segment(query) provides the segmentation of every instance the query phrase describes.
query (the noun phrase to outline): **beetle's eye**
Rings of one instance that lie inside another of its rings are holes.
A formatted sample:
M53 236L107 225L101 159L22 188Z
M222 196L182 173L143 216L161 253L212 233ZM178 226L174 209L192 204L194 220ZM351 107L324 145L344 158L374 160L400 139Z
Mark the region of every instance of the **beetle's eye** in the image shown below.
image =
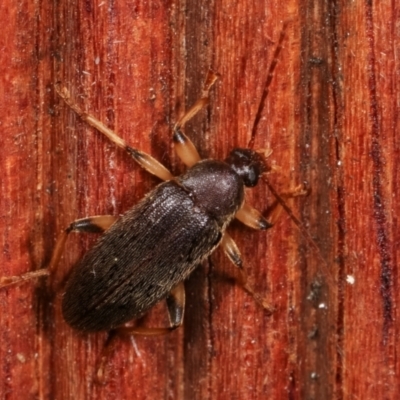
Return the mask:
M261 174L265 172L267 169L265 162L261 155L252 150L248 149L242 149L238 148L231 151L231 152L225 161L229 164L234 171L241 177L246 187L252 187L256 185Z

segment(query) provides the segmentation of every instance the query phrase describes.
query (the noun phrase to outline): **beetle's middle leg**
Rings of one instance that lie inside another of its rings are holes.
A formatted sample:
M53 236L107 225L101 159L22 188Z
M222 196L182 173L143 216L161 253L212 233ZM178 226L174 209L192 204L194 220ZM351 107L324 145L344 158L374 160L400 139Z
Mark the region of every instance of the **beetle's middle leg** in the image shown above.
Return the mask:
M273 308L268 302L255 292L254 288L250 284L248 281L248 275L243 263L241 255L239 250L236 244L229 234L225 231L221 244L225 253L233 264L239 269L240 275L238 280L240 285L253 297L255 301L265 309L271 312Z
M61 98L65 101L67 105L75 111L83 120L96 129L119 147L125 149L133 158L138 164L152 174L165 181L173 179L173 176L170 171L154 158L148 154L130 146L112 130L110 129L99 120L83 111L76 103L74 103L70 97L69 91L65 88L60 88L56 86L56 89Z
M259 230L265 230L271 228L281 214L283 208L279 201L275 201L268 211L268 220L258 211L245 202L234 217L251 228ZM227 232L225 232L221 244L226 254L233 264L239 269L240 275L239 282L246 291L252 295L256 302L260 304L263 308L272 309L263 298L257 295L248 281L248 275L244 267L240 252L236 244ZM279 197L284 201L294 197L302 196L308 193L301 184L299 186L292 190L282 193Z
M209 71L203 87L202 95L188 111L179 119L174 128L173 135L173 141L177 155L188 168L192 166L201 160L201 158L193 143L181 130L184 126L184 124L197 114L202 109L209 103L209 91L218 78L216 74L210 71Z
M26 281L49 275L55 270L60 260L64 250L67 238L71 232L101 233L108 229L115 221L118 217L110 215L103 215L97 216L79 219L73 222L62 232L57 241L48 267L26 273L18 276L2 277L0 279L0 288L16 284L20 284Z

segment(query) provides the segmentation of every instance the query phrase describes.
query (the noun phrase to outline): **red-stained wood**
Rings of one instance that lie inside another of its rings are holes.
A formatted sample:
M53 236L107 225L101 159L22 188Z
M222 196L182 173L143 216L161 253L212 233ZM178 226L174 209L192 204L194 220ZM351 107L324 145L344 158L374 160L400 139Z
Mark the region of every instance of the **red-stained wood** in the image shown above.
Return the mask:
M398 399L400 367L397 355L399 324L398 249L400 240L398 223L399 139L399 8L395 3L301 2L255 1L221 2L104 1L14 2L7 0L0 4L1 21L5 21L0 39L0 125L2 133L1 162L0 235L2 243L0 276L14 275L43 267L49 260L58 233L76 218L98 214L119 214L134 204L159 181L139 168L131 158L84 124L54 93L56 81L67 87L78 104L110 126L133 146L151 154L177 174L184 170L171 145L171 128L183 110L198 98L208 67L222 75L212 91L210 105L185 128L203 157L224 158L233 147L247 145L271 58L284 21L291 20L254 146L273 149L270 161L278 171L269 178L279 192L304 182L312 189L309 196L289 203L314 239L318 252L284 212L275 227L267 232L254 232L234 222L229 230L242 251L253 285L275 308L271 316L259 307L232 279L236 272L220 249L187 282L187 303L184 327L166 337L120 339L108 363L108 381L104 386L94 383L97 362L108 334L86 335L75 332L62 320L58 283L94 239L72 234L57 274L51 279L0 290L0 399L86 399ZM274 200L264 183L247 193L249 202L264 212ZM153 326L167 323L164 306L158 306L144 322Z

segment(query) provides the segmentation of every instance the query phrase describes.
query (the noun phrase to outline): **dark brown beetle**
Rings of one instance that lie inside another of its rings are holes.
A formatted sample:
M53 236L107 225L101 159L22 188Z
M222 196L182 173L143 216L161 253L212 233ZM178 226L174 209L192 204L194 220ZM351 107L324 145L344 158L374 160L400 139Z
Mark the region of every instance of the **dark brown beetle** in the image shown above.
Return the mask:
M141 166L164 181L148 194L144 199L118 219L113 216L99 216L77 220L68 227L58 241L48 268L26 274L20 277L2 278L1 286L48 274L58 263L63 251L68 234L73 231L84 232L105 232L94 246L73 269L66 286L62 304L63 314L67 323L77 330L91 332L115 329L127 333L151 335L164 333L181 326L183 319L185 298L183 282L198 265L220 244L232 262L240 269L242 286L261 302L248 284L238 248L230 236L226 232L226 228L235 217L250 227L263 230L272 226L262 215L244 202L244 187L254 187L262 175L269 170L263 155L251 149L234 149L224 161L212 160L202 160L190 139L181 130L184 124L208 103L208 93L217 78L215 74L209 73L202 96L188 112L179 120L174 129L173 138L177 154L189 169L183 175L175 177L162 165L149 155L131 147L98 120L82 111L70 98L67 89L57 89L62 98L84 120L101 132L117 145L127 150ZM121 327L125 323L143 315L158 302L166 298L171 326L167 328ZM284 34L283 30L270 67L255 125L258 121L282 44ZM250 143L253 147L255 127Z
M63 314L68 324L80 331L101 331L116 328L144 314L162 299L166 298L171 325L171 328L122 328L125 332L149 334L163 333L181 326L184 310L184 291L183 282L189 275L220 243L231 260L242 270L242 282L247 290L251 291L246 282L239 251L225 229L235 216L249 226L258 229L265 229L271 226L262 215L244 203L244 187L255 187L261 175L268 170L263 156L250 149L234 149L225 161L213 160L201 160L193 144L181 130L183 124L207 103L209 89L216 79L216 75L209 73L203 96L176 125L173 136L174 143L179 156L189 168L183 175L174 178L165 168L149 155L130 147L98 121L84 113L70 100L68 92L64 89L59 93L69 105L85 120L107 135L114 142L127 150L141 166L165 181L160 184L141 201L117 220L111 216L100 216L74 221L59 241L63 244L68 233L72 231L101 232L107 229L93 248L89 250L74 268L67 283L62 304ZM58 245L51 265L55 265L64 245Z

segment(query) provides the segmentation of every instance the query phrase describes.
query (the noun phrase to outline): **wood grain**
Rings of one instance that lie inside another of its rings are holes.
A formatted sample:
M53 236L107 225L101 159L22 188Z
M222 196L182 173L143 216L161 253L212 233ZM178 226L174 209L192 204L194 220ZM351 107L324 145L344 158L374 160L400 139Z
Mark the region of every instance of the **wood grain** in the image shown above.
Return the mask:
M171 145L171 128L183 110L198 98L208 67L222 75L212 92L210 106L185 127L203 157L225 158L231 148L247 146L269 64L284 21L291 20L256 138L256 147L273 149L270 161L277 171L268 178L280 193L303 182L311 188L311 195L288 202L318 246L318 252L285 213L268 233L254 232L235 222L229 230L240 248L256 290L275 307L271 316L234 282L235 271L220 249L188 280L185 327L162 338L136 338L118 341L114 354L110 355L107 385L95 384L96 366L108 334L83 335L66 326L60 311L60 291L55 289L69 269L96 238L73 235L56 276L51 279L0 290L0 399L398 399L400 387L398 285L399 231L399 142L400 8L393 2L370 2L252 1L101 1L15 2L4 0L0 5L3 34L0 38L0 126L2 131L1 164L0 232L2 245L0 276L16 275L47 265L58 233L76 218L99 214L120 214L158 183L125 154L83 123L54 93L56 81L67 87L78 104L118 132L127 142L154 156L177 174L184 170ZM274 200L264 183L247 193L249 202L264 213ZM164 305L159 305L144 323L157 326L167 323Z

